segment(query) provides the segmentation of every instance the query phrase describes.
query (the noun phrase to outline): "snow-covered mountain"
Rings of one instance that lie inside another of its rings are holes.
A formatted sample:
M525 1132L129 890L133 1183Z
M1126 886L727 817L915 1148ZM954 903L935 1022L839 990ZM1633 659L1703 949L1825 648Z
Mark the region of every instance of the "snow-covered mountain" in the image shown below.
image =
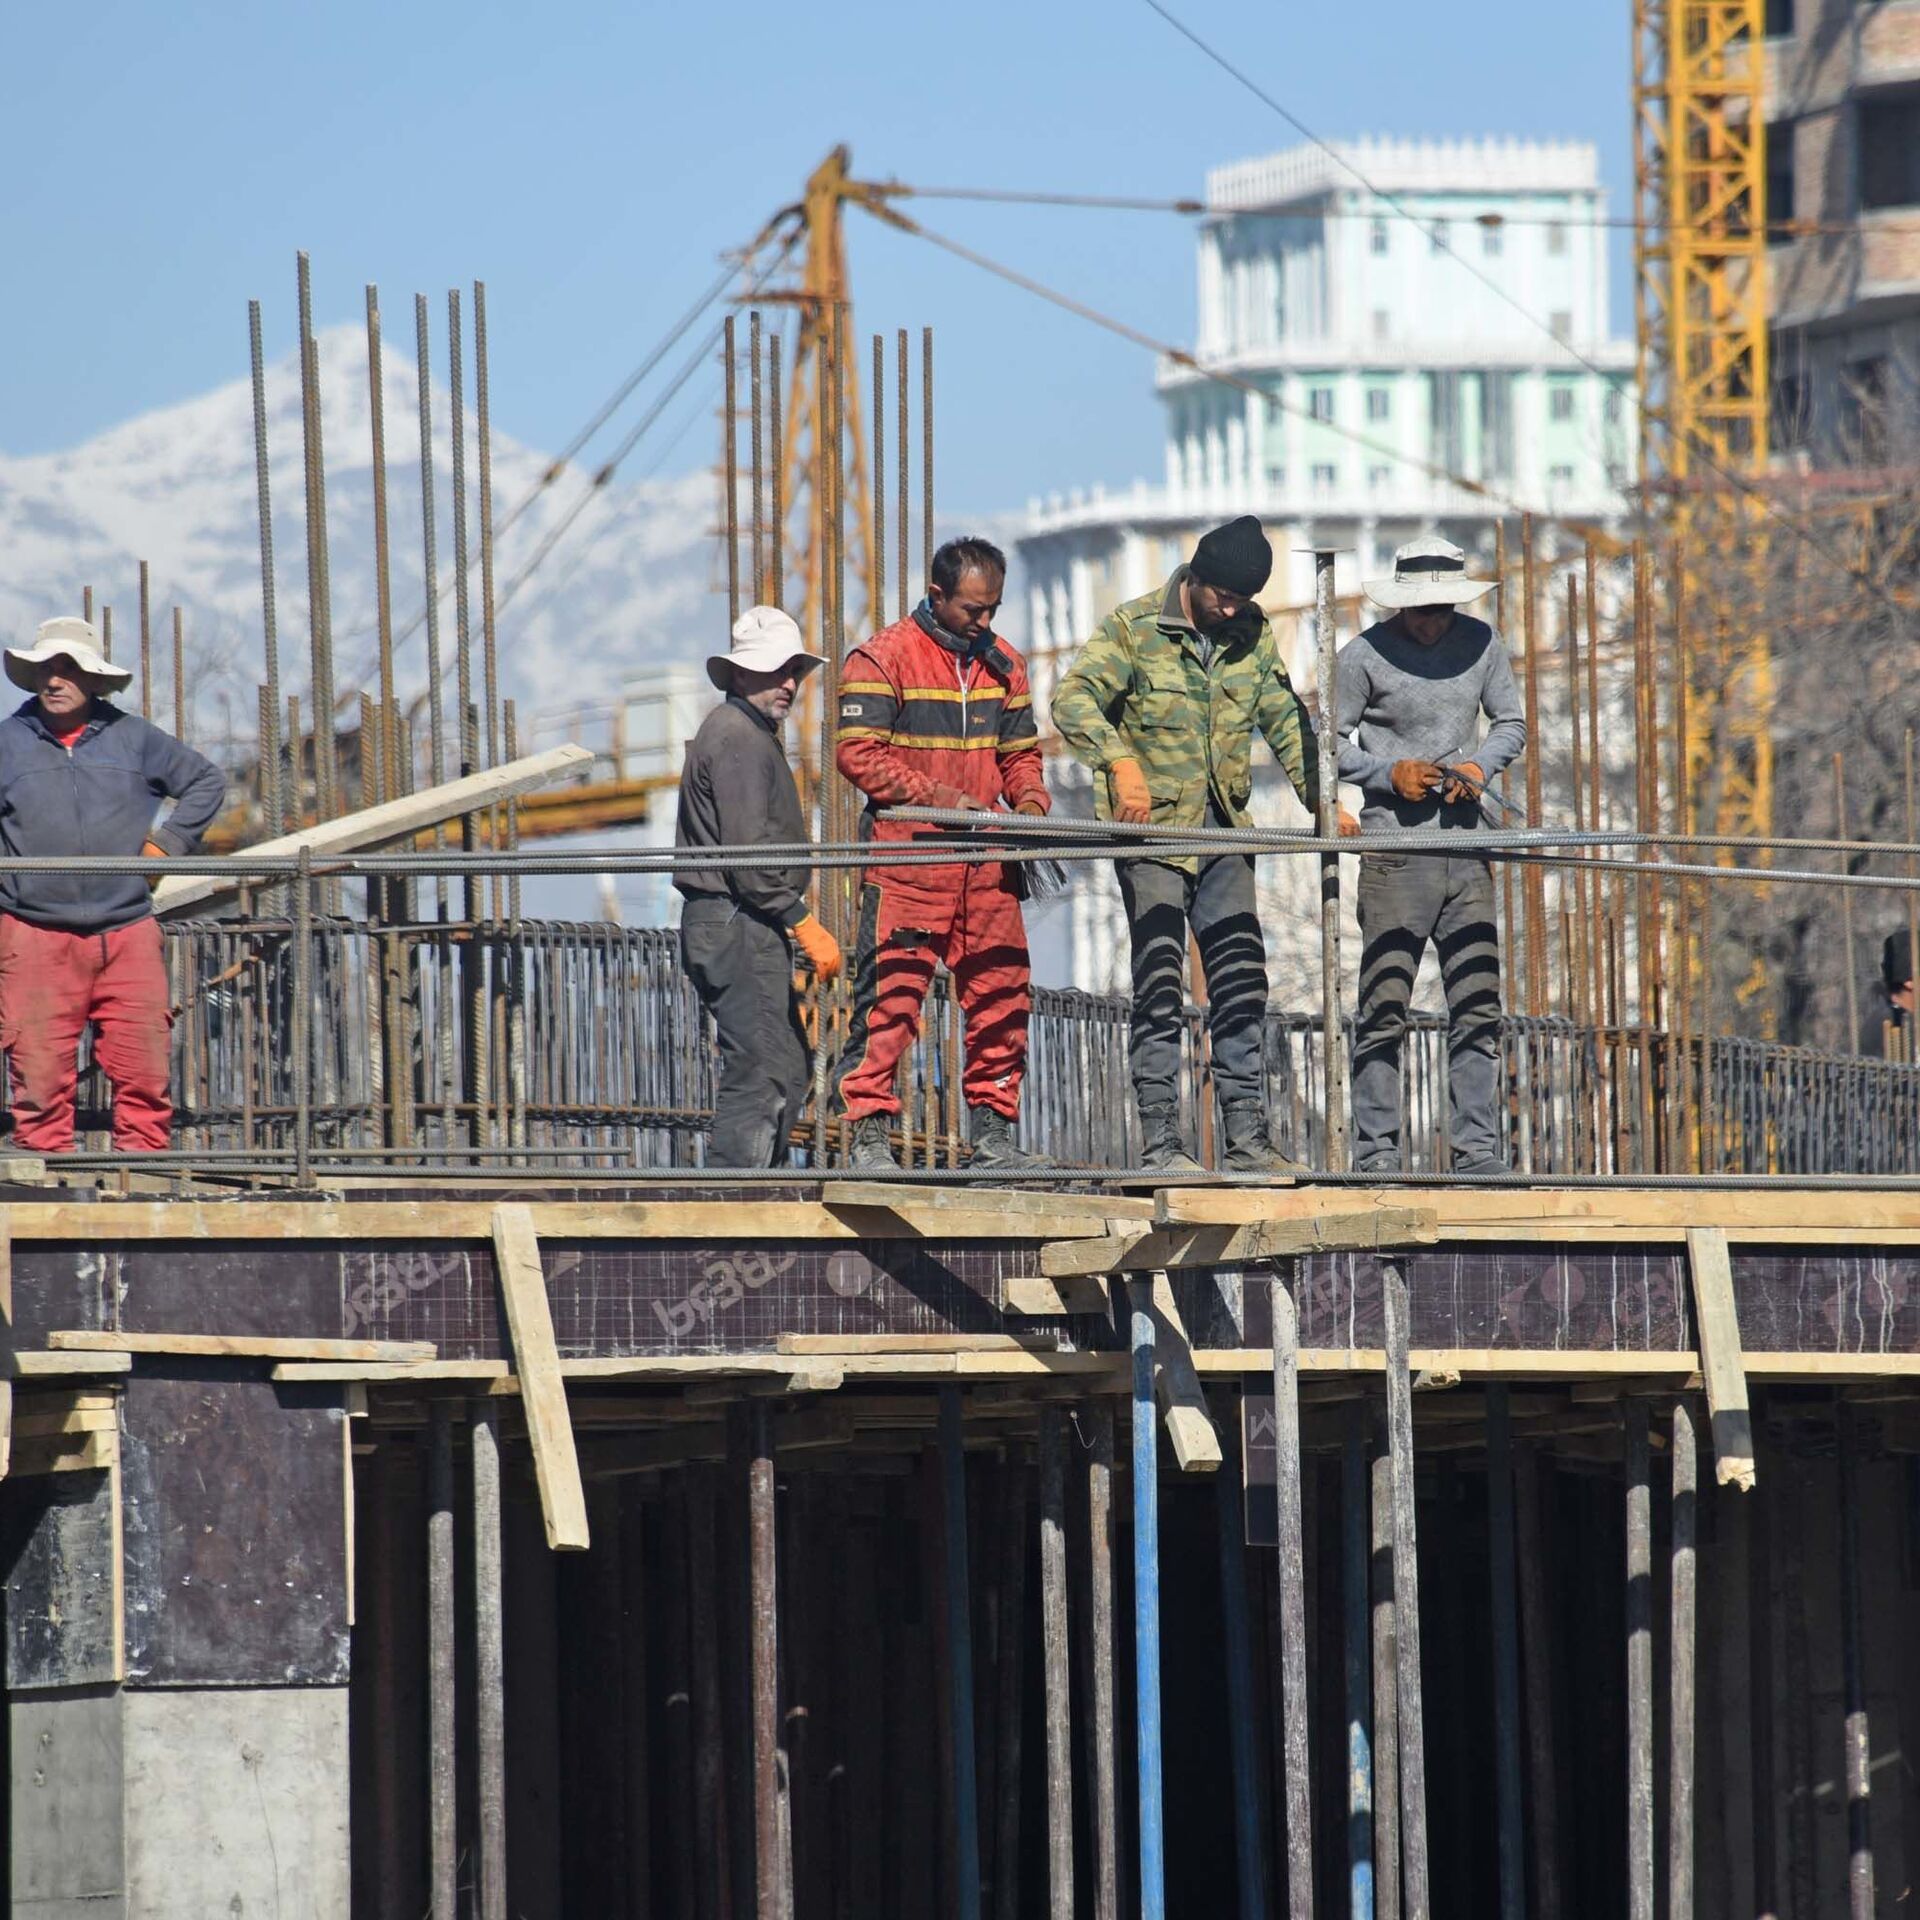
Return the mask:
M262 614L250 382L244 377L209 394L141 416L64 453L0 460L0 640L30 637L32 625L56 612L79 611L83 585L113 609L115 657L130 660L138 647L137 561L150 562L157 714L171 720L170 607L183 607L195 735L206 744L252 737L262 665ZM725 606L715 587L714 478L699 468L675 478L613 482L584 511L497 619L502 687L527 716L588 700L658 666L696 659L724 642ZM364 330L346 324L319 335L336 685L373 684L376 602L367 352ZM389 337L382 351L394 631L416 628L398 654L398 683L410 693L425 682L417 378L413 359ZM267 391L278 626L284 689L306 695L309 653L303 462L297 358L268 366ZM551 458L494 432L495 525L531 495L531 504L497 542L497 592L505 588L591 486L591 471L572 465L543 487ZM432 398L443 646L450 695L453 636L450 396L436 382ZM477 463L469 401L467 466L475 688L480 686Z

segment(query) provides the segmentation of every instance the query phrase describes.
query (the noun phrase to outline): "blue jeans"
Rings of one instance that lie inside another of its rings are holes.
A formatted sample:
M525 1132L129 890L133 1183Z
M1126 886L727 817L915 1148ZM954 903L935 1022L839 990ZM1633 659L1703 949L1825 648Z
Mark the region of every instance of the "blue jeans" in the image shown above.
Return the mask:
M1498 937L1491 869L1484 857L1377 854L1362 858L1357 907L1363 939L1357 1027L1351 1072L1354 1166L1399 1167L1403 1042L1413 985L1426 945L1432 940L1440 960L1448 1012L1451 1162L1468 1166L1502 1160L1497 1105L1500 986Z

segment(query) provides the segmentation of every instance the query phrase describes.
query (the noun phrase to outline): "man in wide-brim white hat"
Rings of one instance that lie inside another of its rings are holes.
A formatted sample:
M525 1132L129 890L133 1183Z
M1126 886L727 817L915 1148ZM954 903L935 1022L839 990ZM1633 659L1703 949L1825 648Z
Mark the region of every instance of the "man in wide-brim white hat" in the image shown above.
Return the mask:
M817 981L831 979L841 965L840 947L805 902L811 867L787 855L765 865L745 861L682 869L673 883L684 897L680 938L683 965L717 1026L721 1071L708 1164L765 1168L785 1161L791 1131L805 1104L811 1073L794 976L794 948L804 955ZM789 615L774 606L754 606L734 623L730 650L707 659L707 675L727 699L706 718L685 753L675 844L688 849L770 845L796 847L809 838L796 785L781 743L780 728L805 677L822 665Z
M1493 582L1473 575L1459 546L1429 534L1397 549L1392 577L1366 581L1365 592L1390 613L1341 650L1336 682L1340 777L1364 790L1363 829L1474 829L1482 823L1480 795L1527 745L1523 711L1505 644L1488 623L1460 610L1491 590ZM1496 1098L1500 1003L1499 955L1492 880L1488 860L1463 840L1459 854L1363 854L1357 905L1364 940L1352 1072L1353 1163L1357 1171L1399 1170L1401 1053L1414 980L1429 940L1439 952L1448 1010L1451 1169L1494 1174L1505 1169Z
M113 1089L112 1138L122 1150L164 1150L170 1137L169 994L160 935L142 873L18 872L0 879L0 1025L11 1072L15 1146L56 1153L74 1147L78 1040L91 1023L96 1053ZM32 696L0 724L0 850L17 857L180 855L192 853L226 797L225 776L210 761L146 720L120 710L106 697L128 683L131 673L105 658L91 623L68 615L42 623L31 647L5 649L5 673ZM157 802L163 796L176 802L166 821L155 824Z

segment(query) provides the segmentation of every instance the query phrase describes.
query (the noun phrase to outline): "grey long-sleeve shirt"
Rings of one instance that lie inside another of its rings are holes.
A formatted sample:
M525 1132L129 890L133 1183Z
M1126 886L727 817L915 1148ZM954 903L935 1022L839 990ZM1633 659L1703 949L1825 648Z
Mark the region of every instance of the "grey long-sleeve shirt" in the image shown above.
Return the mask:
M733 695L708 715L685 752L675 842L680 847L798 845L809 838L795 782L774 723L743 698ZM809 914L804 892L810 877L809 865L682 870L673 883L686 898L730 897L745 909L789 929Z
M1392 792L1392 764L1402 759L1478 764L1490 782L1525 750L1526 732L1522 706L1505 645L1486 622L1461 614L1440 641L1428 647L1406 634L1396 616L1367 629L1340 652L1336 673L1339 778L1364 789L1364 827L1477 827L1482 809L1473 801L1445 805L1436 797L1409 804ZM1482 713L1490 724L1483 739L1478 732Z

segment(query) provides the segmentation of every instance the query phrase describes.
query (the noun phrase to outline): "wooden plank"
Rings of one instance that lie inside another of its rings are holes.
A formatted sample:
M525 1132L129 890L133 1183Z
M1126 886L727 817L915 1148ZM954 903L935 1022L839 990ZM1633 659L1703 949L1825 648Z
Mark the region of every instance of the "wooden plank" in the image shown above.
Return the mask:
M105 1409L80 1408L16 1413L14 1435L19 1440L117 1430L119 1425L118 1411L110 1407Z
M1177 1464L1185 1473L1218 1471L1223 1457L1220 1439L1211 1419L1194 1365L1189 1339L1166 1272L1156 1272L1151 1279L1149 1310L1156 1324L1154 1385Z
M12 1355L15 1377L23 1381L70 1378L110 1377L130 1373L132 1364L131 1357L127 1352L76 1353L30 1350Z
M275 1381L381 1383L402 1381L419 1384L441 1381L504 1381L511 1373L505 1359L432 1360L413 1362L371 1361L283 1361L270 1370Z
M1751 1491L1757 1479L1747 1380L1734 1301L1728 1238L1722 1228L1690 1228L1687 1234L1688 1259L1705 1382L1717 1484Z
M248 857L296 854L303 846L328 856L368 851L409 839L421 830L483 808L487 804L536 789L591 764L592 752L576 744L565 744L259 843L232 857L236 874L191 875L162 878L152 892L155 912L164 918L234 894L247 878Z
M501 1295L513 1348L548 1543L552 1549L587 1549L589 1542L586 1503L554 1334L537 1237L528 1207L510 1202L494 1208L492 1234Z
M117 1425L80 1432L19 1439L14 1449L13 1474L24 1478L60 1472L106 1469L118 1461L119 1433Z
M433 1360L436 1350L432 1342L363 1340L271 1336L170 1333L141 1333L111 1330L55 1330L48 1334L49 1347L56 1351L320 1361L324 1360L398 1363Z
M1429 1208L1385 1207L1342 1214L1322 1212L1287 1221L1256 1222L1233 1226L1173 1227L1090 1239L1053 1242L1040 1247L1041 1274L1051 1277L1122 1272L1147 1272L1194 1266L1226 1265L1326 1251L1364 1250L1432 1243L1438 1235L1434 1214Z
M983 1206L971 1210L923 1208L908 1197L886 1207L856 1206L833 1197L822 1202L823 1207L865 1239L900 1238L903 1234L932 1239L1046 1240L1057 1238L1092 1238L1108 1233L1111 1224L1102 1216L1069 1212L1002 1212Z
M1129 1220L1152 1222L1155 1206L1150 1198L1113 1194L1075 1194L1041 1190L979 1186L944 1187L886 1182L836 1181L822 1186L823 1201L833 1207L864 1207L896 1210L905 1203L920 1212L992 1213L1003 1218L1050 1218L1064 1214L1096 1221Z
M1051 1317L1078 1314L1107 1315L1109 1302L1101 1281L1093 1275L1053 1277L1015 1276L1003 1281L1003 1309L1006 1313L1037 1317Z
M835 1357L870 1354L927 1354L1021 1352L1049 1351L1057 1347L1058 1335L1047 1331L1015 1335L971 1333L779 1334L775 1349L782 1354Z

